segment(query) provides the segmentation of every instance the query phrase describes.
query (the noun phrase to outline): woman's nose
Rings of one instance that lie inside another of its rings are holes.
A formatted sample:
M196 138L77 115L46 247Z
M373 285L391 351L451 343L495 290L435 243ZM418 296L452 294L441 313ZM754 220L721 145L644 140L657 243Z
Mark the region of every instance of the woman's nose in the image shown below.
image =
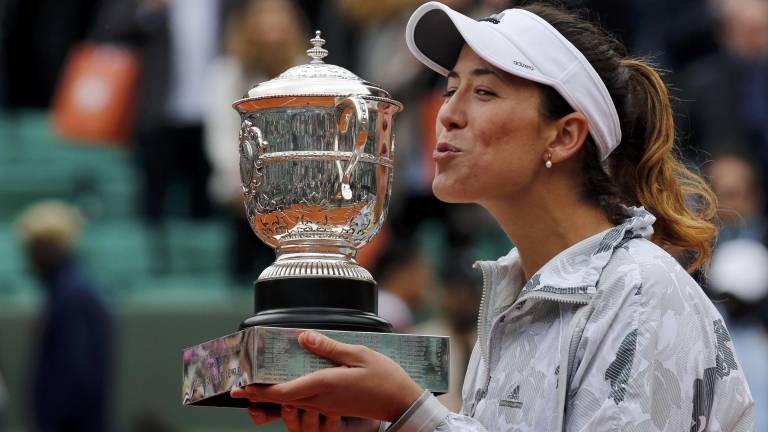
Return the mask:
M439 125L448 130L465 128L467 120L464 106L461 102L458 94L455 94L446 100L439 110L437 120L438 118Z

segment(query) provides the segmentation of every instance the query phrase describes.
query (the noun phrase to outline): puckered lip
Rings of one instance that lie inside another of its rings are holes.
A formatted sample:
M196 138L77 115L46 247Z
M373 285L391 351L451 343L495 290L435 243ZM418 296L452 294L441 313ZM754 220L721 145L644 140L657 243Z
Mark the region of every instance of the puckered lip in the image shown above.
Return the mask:
M451 144L444 142L439 142L436 147L436 151L439 152L461 152L461 149Z

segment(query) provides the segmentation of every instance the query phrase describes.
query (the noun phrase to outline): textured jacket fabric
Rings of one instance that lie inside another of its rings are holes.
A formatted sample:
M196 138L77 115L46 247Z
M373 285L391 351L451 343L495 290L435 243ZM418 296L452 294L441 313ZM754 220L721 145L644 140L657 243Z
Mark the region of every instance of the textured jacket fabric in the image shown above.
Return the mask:
M464 408L456 415L429 401L432 396L426 394L389 430L410 431L436 430L441 431L753 431L754 411L752 398L721 316L693 279L669 254L648 240L655 218L641 208L631 208L624 223L584 240L560 253L524 284L517 249L495 262L477 262L484 275L484 297L480 312L478 340L469 364L462 395Z

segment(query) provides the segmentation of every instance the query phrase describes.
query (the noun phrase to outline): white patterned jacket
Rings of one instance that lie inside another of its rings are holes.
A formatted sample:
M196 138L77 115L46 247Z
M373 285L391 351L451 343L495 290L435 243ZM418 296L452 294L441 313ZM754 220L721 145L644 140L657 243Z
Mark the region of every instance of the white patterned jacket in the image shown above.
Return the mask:
M667 253L648 240L655 218L642 208L631 208L625 223L582 241L558 254L524 285L517 250L495 262L476 262L484 277L484 296L480 311L478 340L471 358L462 393L463 407L460 414L447 412L427 391L389 430L397 431L753 431L754 403L721 317L694 279Z

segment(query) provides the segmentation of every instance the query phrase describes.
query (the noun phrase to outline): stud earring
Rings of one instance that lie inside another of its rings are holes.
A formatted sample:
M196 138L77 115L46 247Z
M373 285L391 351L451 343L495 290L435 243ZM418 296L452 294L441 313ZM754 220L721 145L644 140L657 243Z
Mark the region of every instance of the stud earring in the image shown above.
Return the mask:
M552 168L553 164L551 160L552 156L551 153L548 152L547 156L548 158L545 163L545 167L548 169Z

